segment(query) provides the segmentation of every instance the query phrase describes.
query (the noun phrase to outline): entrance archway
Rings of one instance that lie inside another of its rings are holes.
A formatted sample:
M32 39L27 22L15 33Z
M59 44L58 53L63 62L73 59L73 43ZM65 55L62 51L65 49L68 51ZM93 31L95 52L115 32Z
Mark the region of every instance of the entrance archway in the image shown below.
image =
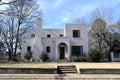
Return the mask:
M68 48L66 44L64 43L60 43L58 46L59 55L59 59L67 59L68 55Z

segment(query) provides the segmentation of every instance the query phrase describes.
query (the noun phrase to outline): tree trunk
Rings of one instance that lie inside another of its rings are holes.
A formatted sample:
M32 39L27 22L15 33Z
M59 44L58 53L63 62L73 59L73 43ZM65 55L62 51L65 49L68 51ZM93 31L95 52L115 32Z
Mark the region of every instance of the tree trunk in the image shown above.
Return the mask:
M101 60L102 52L102 48L101 43L102 45L102 40L100 38L99 36L98 41L98 49L100 57Z
M16 57L16 53L17 51L19 39L19 37L18 39L19 35L20 23L21 25L20 21L18 21L19 25L18 23L18 27L16 35L16 39L15 48L14 57Z
M13 55L11 51L9 49L8 56L8 61L9 61L13 59Z

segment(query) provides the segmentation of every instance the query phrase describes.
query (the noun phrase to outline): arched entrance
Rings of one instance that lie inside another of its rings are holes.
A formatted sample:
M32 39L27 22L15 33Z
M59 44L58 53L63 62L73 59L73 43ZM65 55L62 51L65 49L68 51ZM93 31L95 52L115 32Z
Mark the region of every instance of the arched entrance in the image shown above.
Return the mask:
M59 55L59 59L67 59L68 55L68 49L66 44L64 43L60 43L58 46Z

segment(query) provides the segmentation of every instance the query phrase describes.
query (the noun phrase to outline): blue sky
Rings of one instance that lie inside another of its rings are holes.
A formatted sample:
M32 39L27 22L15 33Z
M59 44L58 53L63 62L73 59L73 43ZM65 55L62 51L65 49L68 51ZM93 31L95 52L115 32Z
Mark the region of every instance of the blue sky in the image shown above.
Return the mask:
M60 28L64 28L65 23L73 23L76 19L80 19L86 21L86 22L90 22L91 18L91 14L95 9L100 7L105 8L103 7L108 8L110 8L115 10L114 15L114 19L116 20L120 19L120 0L37 0L37 2L40 6L40 8L42 11L43 27L44 28L55 28L59 29ZM3 7L5 6L0 6L0 9L4 9ZM2 0L6 2L10 0Z
M40 3L40 7L42 11L43 16L42 14L43 24L44 28L63 28L66 22L67 23L71 23L75 21L77 19L82 19L86 21L89 21L90 20L90 16L93 10L99 7L109 7L115 9L115 19L119 19L120 18L119 14L120 16L120 0L38 0L39 5Z

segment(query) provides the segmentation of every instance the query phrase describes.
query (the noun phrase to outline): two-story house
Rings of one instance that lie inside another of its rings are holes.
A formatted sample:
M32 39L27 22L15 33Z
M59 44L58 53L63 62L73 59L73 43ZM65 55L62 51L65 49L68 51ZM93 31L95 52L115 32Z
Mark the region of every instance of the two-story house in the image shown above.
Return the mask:
M29 50L31 50L33 53L33 59L37 60L41 59L38 57L42 54L43 50L45 53L46 51L49 56L49 59L52 60L56 61L62 59L70 61L72 57L72 56L76 56L81 57L79 56L86 55L87 57L88 53L88 39L87 26L84 24L65 24L65 25L64 29L43 29L42 26L42 21L43 20L39 19L37 21L37 28L35 29L28 29L25 34L23 39L22 40L22 57L24 58L25 53Z

